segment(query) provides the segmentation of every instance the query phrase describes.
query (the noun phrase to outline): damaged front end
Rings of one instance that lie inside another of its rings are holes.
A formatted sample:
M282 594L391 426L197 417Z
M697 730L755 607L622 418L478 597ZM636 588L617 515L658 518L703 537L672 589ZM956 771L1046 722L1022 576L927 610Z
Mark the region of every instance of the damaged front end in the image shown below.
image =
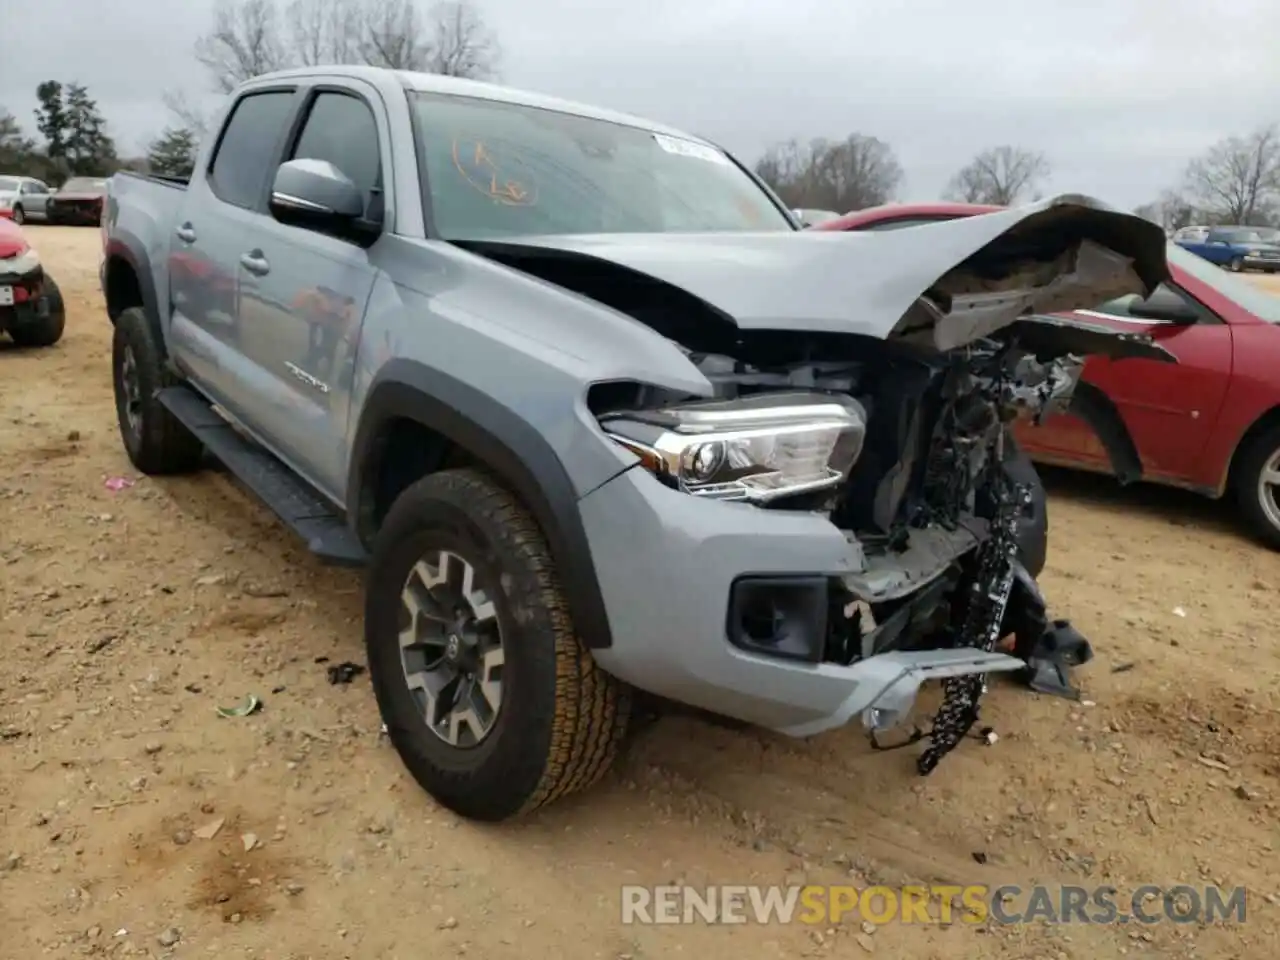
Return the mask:
M1167 277L1163 235L1156 226L1073 197L1027 207L913 230L864 235L831 233L772 238L538 238L515 246L489 245L485 253L626 312L676 342L711 385L711 398L671 400L642 388L597 411L603 430L663 482L694 497L742 502L763 510L819 512L842 532L856 561L820 591L763 591L738 598L729 618L730 641L745 651L819 664L857 666L869 692L850 703L873 731L902 723L923 680L942 679L945 694L918 768L925 774L971 729L988 673L1024 669L1025 661L998 652L1011 593L1019 587L1039 593L1018 562L1018 533L1032 493L1006 466L1011 422L1019 416L1041 417L1072 408L1085 353L1173 360L1148 338L1038 316L1083 307L1126 293L1147 293ZM796 605L822 603L825 635L817 646L793 634L783 596ZM792 273L761 282L759 272Z

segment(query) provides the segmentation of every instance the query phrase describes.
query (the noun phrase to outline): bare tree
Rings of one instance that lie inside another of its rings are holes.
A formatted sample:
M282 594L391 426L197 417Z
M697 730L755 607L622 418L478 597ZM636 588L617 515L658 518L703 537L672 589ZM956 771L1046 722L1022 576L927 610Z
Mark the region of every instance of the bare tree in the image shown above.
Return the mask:
M1234 224L1255 224L1265 220L1279 198L1280 190L1280 128L1272 124L1243 137L1233 136L1215 143L1206 153L1189 164L1186 175L1188 192L1217 219Z
M756 165L756 173L768 183L788 206L833 210L842 213L884 203L891 199L901 185L903 171L890 146L875 137L854 133L839 142L816 138L806 145L794 140L774 144Z
M946 190L946 198L963 202L1006 206L1014 203L1027 193L1033 191L1050 173L1050 166L1043 154L1008 145L1003 145L982 151L953 177Z
M431 10L434 31L426 66L428 72L449 76L476 79L490 79L497 76L501 52L496 34L486 25L476 8L464 0L448 0L435 5Z
M1182 194L1174 190L1166 189L1155 200L1135 208L1134 213L1159 225L1169 232L1191 225L1196 216L1196 209Z
M495 34L489 29L472 0L444 0L425 10L419 0L217 0L212 27L196 44L196 58L208 69L218 90L225 93L248 78L293 65L361 64L482 79L495 78L501 51ZM187 102L178 102L171 93L165 103L184 128L203 129Z
M360 60L370 65L403 70L424 70L431 51L425 36L421 14L414 0L371 0L366 6L360 50Z
M284 19L293 57L299 63L307 66L361 63L360 51L364 25L364 12L359 0L291 0L284 9Z
M199 139L203 139L207 131L209 119L205 111L191 102L184 91L175 89L163 91L162 96L162 101L167 109L178 122L175 128L190 130Z
M238 84L255 76L287 66L292 61L281 39L278 10L273 0L218 0L214 9L214 22L211 31L197 41L195 49L196 57L210 72L217 89L227 93Z

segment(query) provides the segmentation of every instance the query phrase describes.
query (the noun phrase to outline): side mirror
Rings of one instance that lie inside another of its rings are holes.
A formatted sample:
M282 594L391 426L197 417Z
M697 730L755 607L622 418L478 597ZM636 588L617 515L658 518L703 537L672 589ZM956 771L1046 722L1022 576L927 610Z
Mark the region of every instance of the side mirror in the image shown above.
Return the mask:
M1200 318L1199 314L1187 304L1181 296L1165 287L1160 286L1148 298L1133 302L1129 307L1128 313L1133 317L1181 325L1191 325L1197 323Z
M381 233L381 224L365 218L365 203L363 193L342 171L329 162L313 159L296 159L281 164L275 174L269 205L272 215L282 223L333 235L365 245L371 244Z

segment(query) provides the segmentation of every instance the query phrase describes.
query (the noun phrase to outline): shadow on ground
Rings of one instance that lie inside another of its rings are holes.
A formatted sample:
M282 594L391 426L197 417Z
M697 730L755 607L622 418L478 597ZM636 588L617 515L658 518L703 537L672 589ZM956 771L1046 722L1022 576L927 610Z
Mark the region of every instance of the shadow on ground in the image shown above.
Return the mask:
M1238 537L1246 541L1253 540L1244 526L1229 495L1217 501L1189 491L1150 483L1137 483L1122 487L1113 477L1065 468L1037 465L1038 470L1051 499L1064 500L1084 506L1165 522L1173 526L1192 527Z

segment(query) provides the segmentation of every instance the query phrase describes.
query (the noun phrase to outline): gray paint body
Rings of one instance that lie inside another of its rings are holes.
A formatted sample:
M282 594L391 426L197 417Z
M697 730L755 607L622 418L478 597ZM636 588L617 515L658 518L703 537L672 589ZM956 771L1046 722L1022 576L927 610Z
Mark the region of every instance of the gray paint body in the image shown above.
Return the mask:
M742 573L854 575L866 567L861 548L822 516L701 500L670 490L635 465L635 458L605 436L584 403L589 384L613 380L641 381L693 396L710 396L711 385L675 344L622 313L428 235L405 88L522 102L697 139L641 120L465 81L362 68L317 68L258 77L236 93L293 86L300 100L313 84L346 89L366 99L375 114L386 189L386 232L370 249L275 221L264 209L242 209L220 201L204 176L215 137L207 138L186 191L128 175L113 178L108 206L108 256L124 257L139 270L144 302L161 329L170 359L198 389L337 506L351 504L352 457L365 404L394 359L446 374L474 388L546 440L569 477L612 631L612 645L594 652L603 668L653 693L799 736L842 724L876 704L893 718L908 709L918 683L931 676L1019 669L1023 663L1006 655L962 652L882 655L850 667L786 663L741 652L724 637L729 583ZM605 260L682 287L742 327L889 335L925 291L955 264L1020 224L1058 208L1050 201L1031 207L902 232L535 238L520 243ZM327 316L336 334L311 350L309 337L319 314ZM1004 326L1027 307L1004 304L983 327ZM965 322L952 315L948 337L964 339ZM1129 290L1145 286L1131 274Z

